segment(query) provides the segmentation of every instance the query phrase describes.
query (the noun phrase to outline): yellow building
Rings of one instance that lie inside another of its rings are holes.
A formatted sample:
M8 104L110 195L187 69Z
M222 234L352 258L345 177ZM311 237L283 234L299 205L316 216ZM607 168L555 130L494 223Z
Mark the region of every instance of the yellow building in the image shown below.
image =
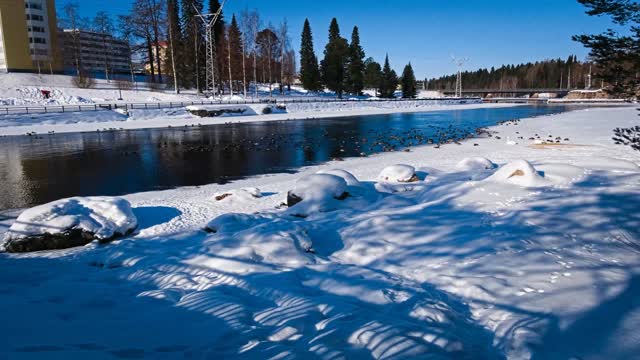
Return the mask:
M62 70L62 62L58 50L57 27L57 19L54 0L0 0L0 72L46 72Z

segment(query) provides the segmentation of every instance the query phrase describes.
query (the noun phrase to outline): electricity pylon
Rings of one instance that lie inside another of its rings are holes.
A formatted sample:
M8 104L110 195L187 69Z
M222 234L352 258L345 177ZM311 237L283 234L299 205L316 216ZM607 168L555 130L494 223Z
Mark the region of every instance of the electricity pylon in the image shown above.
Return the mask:
M462 69L465 63L469 62L469 58L456 58L455 56L451 55L452 61L457 67L457 76L456 80L455 97L459 97L458 98L462 97Z
M214 26L218 19L227 0L223 0L222 4L216 13L201 14L199 10L194 6L197 13L196 17L200 18L205 28L206 58L207 58L206 65L206 83L205 88L215 93L216 86L215 77L216 63Z

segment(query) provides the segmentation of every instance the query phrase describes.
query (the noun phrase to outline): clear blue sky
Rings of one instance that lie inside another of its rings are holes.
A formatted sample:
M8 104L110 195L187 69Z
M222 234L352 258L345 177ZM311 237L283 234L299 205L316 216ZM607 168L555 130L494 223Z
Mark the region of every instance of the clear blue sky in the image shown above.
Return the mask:
M580 44L571 41L572 34L599 32L611 26L608 19L590 17L584 14L584 8L575 0L330 0L228 0L224 15L230 20L230 15L248 7L259 11L265 24L269 21L276 24L286 17L291 30L292 46L299 48L301 28L305 18L309 17L314 35L316 52L320 59L326 42L328 26L332 17L337 17L343 37L349 38L354 25L359 26L362 44L367 55L383 62L385 53L389 53L392 66L399 72L407 62L412 62L418 78L438 76L455 72L455 67L451 61L450 54L471 59L465 68L472 69L560 57L565 58L574 53L582 60L588 53ZM96 11L105 10L114 14L127 13L132 0L79 1L83 16L91 17ZM58 7L70 0L57 0Z

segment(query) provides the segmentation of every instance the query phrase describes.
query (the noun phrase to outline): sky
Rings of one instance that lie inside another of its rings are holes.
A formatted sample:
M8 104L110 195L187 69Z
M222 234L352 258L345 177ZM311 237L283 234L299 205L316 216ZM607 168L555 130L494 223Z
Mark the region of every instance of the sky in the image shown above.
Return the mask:
M584 60L589 53L580 44L572 41L571 36L577 34L601 32L612 25L607 18L588 17L584 12L584 7L575 0L336 0L228 0L224 10L225 17L229 20L232 13L238 14L245 8L258 10L265 25L270 22L276 25L286 18L291 32L292 46L297 50L300 45L300 35L305 18L309 18L314 36L316 54L320 59L327 40L329 23L333 17L337 17L343 37L350 39L353 27L357 25L360 31L361 43L367 55L382 63L387 52L392 66L400 73L405 64L411 62L417 78L434 77L454 73L456 69L451 56L470 59L463 67L468 70L554 58L566 58L573 53ZM109 0L105 1L79 0L82 16L91 17L98 11L103 10L115 15L127 13L133 0ZM72 0L57 0L58 7Z

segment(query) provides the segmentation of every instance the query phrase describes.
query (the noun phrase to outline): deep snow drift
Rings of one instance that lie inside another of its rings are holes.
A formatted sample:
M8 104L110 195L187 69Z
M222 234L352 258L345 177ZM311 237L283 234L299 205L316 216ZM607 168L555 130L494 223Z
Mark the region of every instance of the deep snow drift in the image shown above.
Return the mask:
M611 141L613 128L634 126L639 121L634 107L585 110L497 125L493 137L439 147L415 147L412 152L389 153L302 169L300 173L263 176L226 184L128 195L139 224L136 235L102 246L95 243L74 249L17 255L1 254L0 305L6 310L0 323L0 353L10 358L149 358L160 359L197 358L325 358L570 359L633 359L640 351L637 329L640 325L640 153ZM312 197L286 209L287 192L295 190ZM529 137L571 138L564 144L534 144ZM0 219L0 233L13 224L18 213L5 213ZM418 181L396 182L407 178L412 167ZM321 171L327 176L311 181L306 177ZM294 216L296 207L306 209L304 217ZM334 197L342 190L350 195L339 200Z

